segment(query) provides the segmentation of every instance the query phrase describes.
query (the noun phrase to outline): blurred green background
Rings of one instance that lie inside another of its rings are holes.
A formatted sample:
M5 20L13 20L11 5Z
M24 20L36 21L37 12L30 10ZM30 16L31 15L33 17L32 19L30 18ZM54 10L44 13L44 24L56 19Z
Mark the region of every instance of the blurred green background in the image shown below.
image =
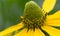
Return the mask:
M0 31L1 31L7 28L8 27L15 25L20 22L20 16L22 16L24 11L24 7L26 2L31 1L31 0L0 0ZM50 11L49 15L53 14L57 11L60 10L60 0L57 0L55 7L52 11ZM33 0L33 1L37 2L37 3L42 9L42 5L44 0ZM57 26L57 28L58 28L58 27Z

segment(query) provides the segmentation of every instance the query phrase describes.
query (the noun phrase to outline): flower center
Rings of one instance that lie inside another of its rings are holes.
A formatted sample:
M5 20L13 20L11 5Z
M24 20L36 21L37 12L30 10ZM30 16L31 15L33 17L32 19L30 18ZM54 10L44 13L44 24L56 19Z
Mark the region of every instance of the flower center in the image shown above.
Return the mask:
M38 28L44 25L45 23L47 14L44 15L46 16L44 16L40 19L35 18L31 20L30 21L31 18L30 17L26 18L22 16L21 15L21 19L24 24L26 28L30 29L34 29L35 31L35 28Z
M34 29L35 31L35 28L38 28L42 26L45 22L46 18L46 14L43 14L45 13L41 10L40 6L39 6L33 1L29 1L31 2L26 3L24 11L24 15L22 16L21 17L22 22L23 22L26 27L26 28L30 29Z

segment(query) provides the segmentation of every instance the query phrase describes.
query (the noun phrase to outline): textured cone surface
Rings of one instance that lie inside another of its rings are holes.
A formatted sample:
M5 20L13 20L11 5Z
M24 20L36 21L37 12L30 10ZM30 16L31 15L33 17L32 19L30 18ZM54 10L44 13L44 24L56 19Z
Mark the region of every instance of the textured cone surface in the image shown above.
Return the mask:
M27 2L25 6L24 13L23 17L20 18L22 18L22 22L24 22L24 24L26 27L27 28L29 29L27 30L31 29L35 30L35 28L39 28L40 26L44 24L44 19L45 17L43 12L40 7L37 3L33 1L28 1L30 2Z
M42 18L43 14L43 13L40 7L38 6L40 5L36 5L38 4L33 1L29 1L31 2L27 2L25 6L24 13L24 17L27 18L32 21L33 19L37 18L38 19Z

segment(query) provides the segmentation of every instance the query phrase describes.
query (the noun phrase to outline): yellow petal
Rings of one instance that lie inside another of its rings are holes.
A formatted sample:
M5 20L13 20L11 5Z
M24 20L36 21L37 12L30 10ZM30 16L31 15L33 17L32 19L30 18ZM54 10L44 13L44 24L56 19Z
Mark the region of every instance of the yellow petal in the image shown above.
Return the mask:
M57 11L56 13L52 15L48 15L47 18L46 24L48 25L55 26L60 26L60 11Z
M25 35L26 36L34 36L34 32L31 28Z
M46 36L40 31L42 30L36 29L35 31L31 29L27 32L26 30L23 30L19 33L14 36L20 36L18 35L23 36Z
M11 33L10 33L6 35L3 35L4 36L11 36L13 34ZM2 36L2 35L1 35L1 36Z
M57 29L50 26L44 25L46 26L42 26L42 29L46 31L50 36L60 36L60 30Z
M6 35L15 31L23 27L24 26L22 22L18 24L8 28L1 32L0 31L0 35Z
M40 29L35 29L35 36L45 36L43 33Z
M45 12L49 12L50 11L54 8L56 1L57 0L45 0L43 4L42 8Z
M23 30L13 36L25 36L26 32L27 34L27 29L23 29Z

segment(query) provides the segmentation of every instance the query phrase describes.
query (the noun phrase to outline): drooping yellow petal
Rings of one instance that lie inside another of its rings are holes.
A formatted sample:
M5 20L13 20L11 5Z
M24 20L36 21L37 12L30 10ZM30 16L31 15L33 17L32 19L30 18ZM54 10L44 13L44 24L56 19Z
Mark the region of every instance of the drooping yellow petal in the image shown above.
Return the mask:
M13 36L25 36L26 32L27 34L27 29L24 29L18 33L17 33Z
M22 22L18 24L8 28L1 32L0 31L0 35L6 35L15 31L23 27L24 26Z
M41 30L39 29L35 29L35 34L33 35L38 36L45 36Z
M50 26L45 25L41 27L43 28L42 29L46 31L50 36L60 36L60 30L57 29Z
M56 3L56 0L45 0L43 4L42 9L46 12L47 12L51 11L54 7Z
M10 33L6 35L2 35L5 36L12 36L12 33ZM2 36L1 34L0 36Z
M31 28L25 35L26 36L34 36L34 32Z
M45 36L41 30L37 29L35 31L31 29L28 31L25 30L27 29L23 30L19 33L14 36L20 36L18 35L23 36Z
M48 15L47 18L46 24L48 25L55 26L60 26L60 11L57 11L56 13L52 15Z

